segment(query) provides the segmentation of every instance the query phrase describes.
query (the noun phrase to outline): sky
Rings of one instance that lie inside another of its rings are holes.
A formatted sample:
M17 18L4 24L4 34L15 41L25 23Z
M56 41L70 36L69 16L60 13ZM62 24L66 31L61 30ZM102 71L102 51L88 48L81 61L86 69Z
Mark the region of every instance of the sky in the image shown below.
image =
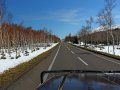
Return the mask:
M86 20L91 16L94 18L96 18L97 14L99 13L101 9L103 9L105 4L104 1L105 0L7 0L6 4L7 8L7 11L11 12L13 15L13 22L18 24L23 23L24 26L26 27L30 27L30 25L33 29L37 30L41 29L45 27L48 31L52 31L52 33L56 35L62 39L67 35L70 33L73 35L77 34L77 32L79 32L82 25L85 25ZM117 0L116 2L116 6L113 11L114 20L115 24L119 25L120 23L120 0ZM92 28L94 28L98 27L94 21Z

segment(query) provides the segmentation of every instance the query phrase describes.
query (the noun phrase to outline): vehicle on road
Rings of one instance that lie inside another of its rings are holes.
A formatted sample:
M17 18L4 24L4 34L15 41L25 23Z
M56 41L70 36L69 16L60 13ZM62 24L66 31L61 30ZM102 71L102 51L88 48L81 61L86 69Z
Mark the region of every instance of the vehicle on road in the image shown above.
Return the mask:
M38 86L37 90L120 90L120 71L102 71L80 70L58 70L56 71L43 71L41 74L41 83L39 87ZM49 75L50 78L48 80L44 81L44 76L49 74Z

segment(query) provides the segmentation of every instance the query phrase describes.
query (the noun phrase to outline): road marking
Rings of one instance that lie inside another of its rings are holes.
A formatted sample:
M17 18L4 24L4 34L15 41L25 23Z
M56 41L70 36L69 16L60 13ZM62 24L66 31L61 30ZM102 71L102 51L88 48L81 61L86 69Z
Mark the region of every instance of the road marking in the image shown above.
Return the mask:
M83 60L79 57L76 57L87 66L89 65ZM72 50L71 53L75 55L75 54ZM67 46L65 46L69 49L67 50L70 50Z
M72 54L76 54L72 51L71 52Z
M61 46L60 44L59 47L53 59L51 64L50 65L48 69L48 71L51 70L53 65L55 61L57 56ZM44 77L44 81L46 81L49 74L46 74Z
M120 65L120 63L112 60L107 59L98 55L92 53L93 55L106 60L110 62L112 62Z
M79 57L76 57L87 66L89 65L83 60Z
M61 45L60 45L57 51L57 52L54 57L52 62L49 67L48 70L52 70L51 69L55 61L57 56L60 49Z
M69 47L68 50L70 51Z
M70 51L70 47L69 49L67 45L64 46Z
M91 53L93 55L103 59L110 62L120 65L120 63L112 60L110 60L106 58L100 56L89 51L83 50L79 48L75 48L81 50L82 51Z
M70 52L70 47L69 49L67 45L66 47Z

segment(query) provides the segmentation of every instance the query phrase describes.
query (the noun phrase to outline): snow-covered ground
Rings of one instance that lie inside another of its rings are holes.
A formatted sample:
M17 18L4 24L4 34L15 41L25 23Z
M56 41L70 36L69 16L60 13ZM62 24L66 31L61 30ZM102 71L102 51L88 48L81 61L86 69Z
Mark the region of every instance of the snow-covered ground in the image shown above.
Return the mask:
M93 49L99 51L103 52L108 53L108 46L103 46L102 45L103 49L101 49L98 47L97 47ZM115 55L116 55L120 56L120 46L115 46ZM113 54L113 46L109 46L109 53L112 54ZM118 48L119 48L119 49L118 50Z
M6 59L0 59L0 73L3 73L4 71L14 67L24 62L28 62L29 61L40 54L43 54L41 53L45 52L49 50L58 44L59 43L54 43L49 47L45 47L47 48L41 47L40 48L40 49L31 53L29 49L28 51L30 52L28 56L26 56L22 53L19 54L22 56L17 59L13 58L15 59L11 59L8 54L4 54L6 55ZM15 52L10 55L13 57L15 57Z
M95 45L97 46L93 45L87 44L89 47L87 48L91 48L97 51L108 53L108 46L104 46L103 44ZM116 44L115 49L115 55L116 55L120 56L120 44L118 47ZM113 45L109 46L109 54L113 54L113 46L111 46ZM75 44L73 45L84 47L83 45L85 44L83 43L79 44Z
M79 46L83 46L84 44L82 41L81 44L75 44L73 45Z

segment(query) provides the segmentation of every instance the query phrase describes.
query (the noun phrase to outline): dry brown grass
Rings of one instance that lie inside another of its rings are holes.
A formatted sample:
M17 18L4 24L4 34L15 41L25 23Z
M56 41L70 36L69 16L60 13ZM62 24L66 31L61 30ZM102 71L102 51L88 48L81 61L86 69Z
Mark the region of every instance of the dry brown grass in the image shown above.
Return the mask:
M39 55L31 60L27 62L25 62L15 67L5 71L4 73L0 74L0 87L2 87L10 83L22 75L26 72L30 70L31 69L33 69L31 68L38 64L41 60L45 58L49 55L50 55L51 52L56 46L55 47Z

